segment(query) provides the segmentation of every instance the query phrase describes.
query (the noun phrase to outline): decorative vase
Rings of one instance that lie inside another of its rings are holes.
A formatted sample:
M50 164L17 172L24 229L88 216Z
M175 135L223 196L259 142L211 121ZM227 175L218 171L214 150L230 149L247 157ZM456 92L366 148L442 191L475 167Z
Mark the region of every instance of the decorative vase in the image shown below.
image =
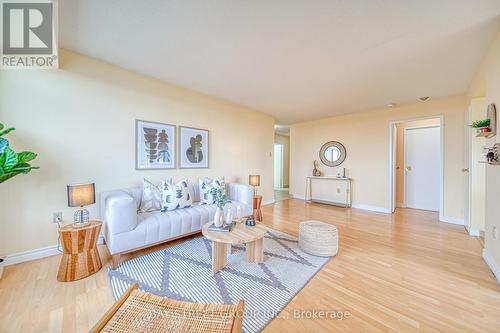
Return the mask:
M214 225L217 227L221 227L223 223L223 218L222 220L223 214L223 210L219 207L217 207L214 218Z
M488 127L483 127L480 129L481 133L487 133L491 132L491 129Z
M236 215L236 220L239 222L241 222L241 206L239 205L237 206Z
M233 216L231 206L227 211L225 218L225 224L228 225L232 224L232 220Z

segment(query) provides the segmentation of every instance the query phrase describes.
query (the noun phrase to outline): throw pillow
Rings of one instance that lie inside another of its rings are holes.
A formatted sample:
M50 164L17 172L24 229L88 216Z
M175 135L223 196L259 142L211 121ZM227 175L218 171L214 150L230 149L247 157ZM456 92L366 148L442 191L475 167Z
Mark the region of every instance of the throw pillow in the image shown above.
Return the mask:
M201 205L210 204L214 204L214 200L213 196L210 192L212 188L225 188L224 177L218 178L220 177L217 177L213 179L207 178L199 179L200 204Z
M192 197L189 192L188 183L187 179L184 179L174 185L171 181L162 181L162 199L161 210L162 212L169 211L181 208L187 208L192 207Z
M139 211L143 213L148 212L156 211L161 209L161 204L162 196L160 188L152 183L145 178L143 181L143 191Z

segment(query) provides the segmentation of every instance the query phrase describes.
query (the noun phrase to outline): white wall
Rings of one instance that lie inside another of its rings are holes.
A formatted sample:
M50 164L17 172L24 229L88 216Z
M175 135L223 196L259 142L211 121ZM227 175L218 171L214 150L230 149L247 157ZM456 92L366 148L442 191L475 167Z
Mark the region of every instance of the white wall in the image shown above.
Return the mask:
M471 163L470 167L471 185L470 220L472 228L478 231L484 231L485 224L486 180L486 165L478 162L486 160L485 155L484 148L486 144L484 137L477 137L475 129L470 128L469 134L471 137ZM486 109L487 105L484 98L477 98L472 100L470 104L471 116L471 123L477 120L484 119L486 118Z
M321 164L321 169L325 174L336 175L343 167L347 168L348 176L353 178L353 206L389 211L389 126L392 121L401 121L424 117L444 115L444 216L454 221L464 223L465 178L461 170L465 162L464 145L464 119L468 104L465 96L455 96L393 108L387 108L329 118L292 125L290 129L291 164L290 193L299 197L304 196L304 177L311 174L313 160L318 159L318 151L325 142L333 140L341 142L346 147L347 157L344 163L338 167L330 168Z
M485 257L489 259L489 266L496 272L498 281L500 281L500 211L499 207L500 199L500 166L486 165L486 197L485 220ZM497 111L497 136L488 139L484 139L485 145L491 146L495 143L500 143L500 123L498 119L500 115L500 31L489 51L486 55L473 81L469 90L469 96L471 99L478 96L485 98L486 104L495 103Z
M259 191L268 200L273 198L273 165L274 119L270 116L220 100L170 85L148 77L136 74L102 62L62 50L61 70L13 70L0 72L0 121L18 129L8 136L16 150L33 150L40 155L32 164L42 167L30 174L18 176L0 185L0 254L7 254L54 245L57 239L56 227L52 222L52 212L63 211L65 220L72 220L73 209L66 207L66 184L95 181L97 192L141 185L143 176L155 182L170 176L176 179L187 176L192 182L203 176L225 176L227 180L247 183L249 174L261 174L261 187ZM135 119L140 119L210 129L210 169L139 171L135 170ZM97 204L89 207L91 217L96 218L98 210Z

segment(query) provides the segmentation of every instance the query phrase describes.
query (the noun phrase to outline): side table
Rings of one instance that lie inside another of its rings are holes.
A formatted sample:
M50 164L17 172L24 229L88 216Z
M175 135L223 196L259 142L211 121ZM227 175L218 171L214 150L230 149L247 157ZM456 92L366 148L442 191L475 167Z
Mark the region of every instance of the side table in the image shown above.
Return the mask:
M253 218L258 221L262 221L262 214L261 210L262 196L260 195L255 195L253 199Z
M66 282L78 280L84 278L93 274L100 270L102 266L101 260L98 252L97 243L102 224L100 221L91 221L88 225L80 228L74 228L71 224L62 227L59 231L63 249L63 253L60 264L57 280L62 282Z

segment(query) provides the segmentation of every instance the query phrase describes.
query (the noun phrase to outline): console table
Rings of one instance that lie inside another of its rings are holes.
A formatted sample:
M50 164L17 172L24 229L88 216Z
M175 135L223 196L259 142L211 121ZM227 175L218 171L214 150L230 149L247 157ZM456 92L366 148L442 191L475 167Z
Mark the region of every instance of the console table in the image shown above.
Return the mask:
M352 202L351 193L351 188L352 178L337 177L331 176L307 176L306 179L305 200L309 202L317 202L329 204L346 208L351 207ZM334 200L330 201L324 200L317 200L313 199L312 190L312 180L336 181L345 182L346 184L346 192L345 201L339 202Z

